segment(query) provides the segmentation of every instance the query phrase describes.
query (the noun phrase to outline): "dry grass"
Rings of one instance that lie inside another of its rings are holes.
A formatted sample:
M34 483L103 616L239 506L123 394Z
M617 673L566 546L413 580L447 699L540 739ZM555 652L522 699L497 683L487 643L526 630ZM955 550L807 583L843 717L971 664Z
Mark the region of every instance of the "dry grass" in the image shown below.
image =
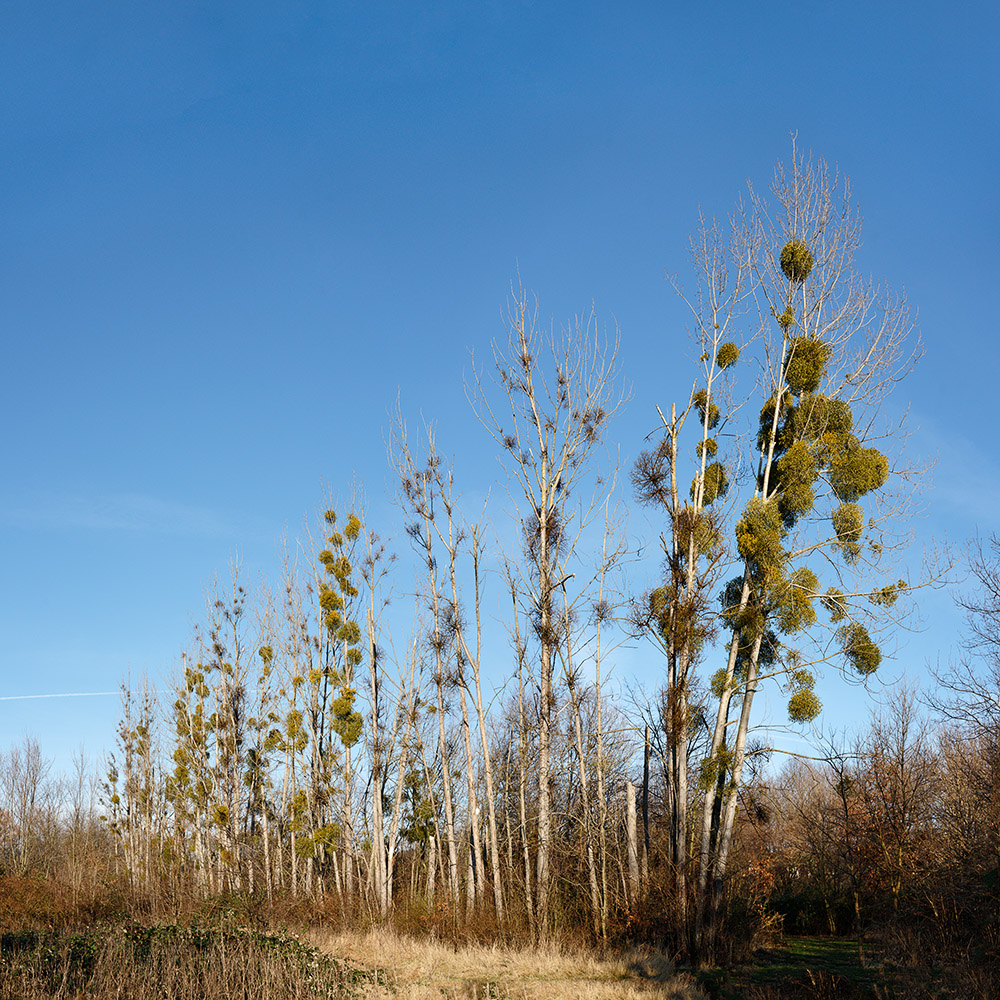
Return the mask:
M452 945L432 940L406 937L373 929L367 933L315 931L308 937L321 951L351 964L384 973L384 984L365 983L363 996L375 1000L392 997L414 1000L598 1000L704 1000L691 977L674 973L671 963L651 949L638 949L604 957L582 950L558 948L507 948L497 945Z

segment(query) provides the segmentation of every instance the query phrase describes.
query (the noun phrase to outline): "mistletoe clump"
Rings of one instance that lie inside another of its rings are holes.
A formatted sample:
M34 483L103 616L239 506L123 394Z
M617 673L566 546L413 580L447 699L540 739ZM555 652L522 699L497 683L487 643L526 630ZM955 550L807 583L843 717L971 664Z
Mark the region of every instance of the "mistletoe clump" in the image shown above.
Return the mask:
M901 579L896 582L875 590L868 595L871 602L877 606L889 608L895 604L901 594L907 590L907 582Z
M799 337L791 339L791 352L786 368L786 381L789 389L796 395L813 392L818 388L830 358L830 346L823 341L807 337Z
M710 555L716 552L721 542L721 534L715 519L709 511L697 512L693 506L686 504L674 519L677 543L681 552L686 552L693 545L694 551Z
M738 362L740 355L740 351L736 344L730 342L726 342L719 347L716 357L717 364L722 369L727 369Z
M821 710L821 703L814 692L815 679L810 670L799 668L791 671L788 677L788 684L787 689L790 695L787 707L789 720L794 723L809 723L818 716Z
M837 442L845 440L853 428L853 416L849 404L843 400L828 397L819 393L803 393L783 428L783 435L793 440L800 438L823 445L826 450L836 447Z
M736 528L736 536L739 553L748 565L754 577L761 579L780 573L786 559L786 553L783 547L782 516L776 500L766 501L759 497L754 497L748 503Z
M802 283L807 279L814 265L814 256L805 241L794 239L787 242L780 253L780 267L788 280L797 283Z
M851 622L842 626L837 632L837 638L848 661L858 674L862 676L868 676L876 671L881 661L881 652L872 639L866 627L858 622Z
M718 407L714 403L710 401L707 389L702 388L695 391L692 397L692 403L698 411L700 419L703 425L707 422L708 429L712 429L718 425L720 418L720 412Z
M813 486L818 474L818 464L808 445L801 441L796 441L779 459L775 467L778 504L785 527L791 528L800 516L809 512L813 508L815 501Z
M777 604L778 617L777 622L779 629L786 634L793 634L809 627L815 623L816 615L813 605L813 598L819 589L819 582L815 573L807 567L798 567L790 574L784 586L780 589Z
M729 486L728 474L723 464L719 462L713 462L706 467L704 475L702 501L705 506L709 506L727 493ZM691 485L690 494L692 499L695 498L698 482L697 476Z
M791 402L784 392L779 399L775 396L771 396L762 406L759 417L759 431L757 441L758 446L762 451L766 451L770 445L776 412L779 420L779 434L775 443L780 447L782 443L782 430Z
M801 690L796 692L790 697L787 708L789 720L796 723L803 723L810 722L818 716L822 707L818 698L812 690Z
M821 599L822 604L830 615L831 622L835 623L841 621L846 617L847 611L846 599L844 593L836 587L831 587Z
M702 761L699 771L698 786L703 792L718 781L720 774L724 775L731 765L733 757L732 750L723 743L718 748L715 753Z
M339 697L333 701L332 708L334 717L331 726L332 730L337 733L345 747L353 747L360 737L363 724L363 720L360 713L353 711L353 706L357 691L346 685L341 689Z
M669 584L654 589L646 595L647 613L650 621L655 623L657 631L665 640L669 640L677 599L677 589L675 585Z
M875 448L864 448L858 440L851 435L830 462L830 485L838 499L846 503L853 503L860 497L882 487L888 476L888 458Z
M861 548L859 543L862 536L864 524L864 515L862 509L856 503L844 503L833 512L831 519L836 533L839 547L847 563L852 566L860 556Z

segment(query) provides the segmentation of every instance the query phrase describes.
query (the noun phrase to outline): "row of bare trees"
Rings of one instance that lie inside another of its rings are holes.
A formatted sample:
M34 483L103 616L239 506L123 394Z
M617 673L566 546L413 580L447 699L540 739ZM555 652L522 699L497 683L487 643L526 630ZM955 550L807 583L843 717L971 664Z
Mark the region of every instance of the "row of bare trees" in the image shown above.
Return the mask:
M502 923L516 897L531 928L542 935L565 903L553 860L570 834L578 845L580 903L596 935L607 934L611 898L626 900L650 861L648 779L644 780L642 850L635 829L634 786L640 743L630 734L625 776L613 769L605 680L611 639L649 637L663 656L662 732L643 740L645 779L652 744L664 761L673 933L680 949L699 956L713 949L752 738L755 695L768 682L785 693L790 724L806 725L819 714L814 671L831 665L864 680L881 664L880 633L896 627L914 583L891 570L911 477L881 426L884 396L914 362L906 302L859 275L860 220L839 174L801 155L793 143L791 164L777 169L769 194L751 190L727 229L703 222L692 245L695 291L673 284L690 311L702 372L682 406L673 406L631 472L636 498L663 518L660 580L640 596L621 574L627 553L605 433L624 397L616 369L616 345L597 336L592 318L557 335L542 329L523 292L512 297L505 341L494 346L492 370L477 370L469 396L501 459L506 509L521 536L517 546L496 552L486 514L470 518L432 432L414 437L398 416L389 456L417 570L413 587L403 586L377 536L352 513L342 528L326 513L323 547L286 572L284 594L258 613L253 642L243 636L244 592L214 600L195 666L188 666L175 705L178 745L163 797L184 855L211 888L251 886L255 877L241 855L259 842L266 886L353 897L360 882L387 914L409 801L429 811L424 880L472 910L487 899ZM507 669L484 641L484 587L499 576L509 596ZM398 649L384 614L390 593L415 595L417 624ZM515 743L496 728L505 693L516 689ZM124 750L143 763L145 721ZM623 843L622 897L608 853ZM492 692L484 696L484 658L489 653ZM555 804L559 784L579 801ZM757 414L748 430L738 420L745 407Z
M822 709L813 690L818 669L839 669L862 682L880 667L881 636L900 626L917 584L893 566L913 478L883 422L884 397L916 359L906 303L859 274L860 222L846 183L822 162L803 157L793 144L791 161L764 194L752 188L726 228L703 220L693 241L694 289L672 282L689 312L700 371L686 399L664 411L631 472L634 495L661 523L661 566L629 564L618 472L607 432L626 395L617 372L617 338L599 334L593 316L558 333L540 326L535 306L517 289L489 366L476 369L468 395L504 470L487 501L472 511L432 429L413 434L400 412L390 435L389 458L405 532L387 549L357 503L325 512L312 536L287 550L279 589L249 593L239 578L211 597L203 624L160 715L150 692L130 692L107 785L108 821L132 878L164 877L212 892L260 892L331 898L387 916L404 897L459 913L489 913L499 926L524 926L540 937L562 922L581 924L598 937L635 924L656 883L676 949L699 958L716 948L743 790L772 735L756 729L755 698L765 684L783 694L791 726L806 727ZM662 685L632 713L609 697L608 678L624 641L645 650Z
M334 898L343 908L388 915L402 890L407 906L440 904L456 916L488 912L501 924L537 926L540 917L537 867L542 747L538 735L539 695L521 671L520 684L489 708L475 657L480 646L450 597L435 591L438 556L430 556L430 579L420 597L434 612L399 661L380 644L370 596L367 602L369 647L353 676L323 676L325 669L292 658L302 625L284 635L273 630L269 605L258 608L256 626L241 621L250 600L238 584L228 597L215 598L243 631L240 642L258 649L257 662L244 670L215 647L218 663L186 666L162 721L148 692L126 690L119 745L106 779L104 801L124 873L138 885L160 882L184 891ZM576 843L584 839L593 887L596 856L604 867L595 925L608 927L608 908L637 898L638 887L627 871L628 844L636 838L624 825L630 748L619 713L599 706L597 690L576 680L573 687L554 695L548 743L548 789L553 817L548 844L554 878L574 885L585 873L576 870ZM562 906L587 905L572 891L559 897ZM603 791L599 801L587 792L592 785ZM323 645L308 638L314 655Z
M155 749L155 711L147 693L128 694L117 752L108 777L109 822L121 841L125 868L141 880L161 870L211 892L252 891L334 896L347 908L360 902L384 916L393 908L401 863L407 868L409 891L431 904L438 894L454 913L489 911L501 927L513 919L544 935L565 908L584 907L596 934L606 935L612 908L625 912L639 900L634 813L627 804L628 727L602 699L601 666L614 609L610 578L623 558L624 543L607 514L615 471L601 467L601 435L622 398L616 388L615 345L602 345L591 324L556 337L542 333L522 294L510 314L509 342L495 351L496 382L505 396L502 420L484 381L476 381L476 407L505 456L520 548L495 559L485 518L471 519L462 508L454 471L439 453L433 432L412 435L399 417L389 452L416 571L413 585L402 581L385 546L354 510L341 522L332 508L323 514L319 533L286 558L282 591L252 598L235 572L231 589L213 593L193 652L173 686L165 745ZM486 688L484 600L487 574L509 595L508 676L497 675L495 649ZM414 623L403 642L386 624L389 599L414 601ZM574 889L554 900L554 884L566 879L589 887L579 902ZM579 841L586 871L575 872L571 845Z

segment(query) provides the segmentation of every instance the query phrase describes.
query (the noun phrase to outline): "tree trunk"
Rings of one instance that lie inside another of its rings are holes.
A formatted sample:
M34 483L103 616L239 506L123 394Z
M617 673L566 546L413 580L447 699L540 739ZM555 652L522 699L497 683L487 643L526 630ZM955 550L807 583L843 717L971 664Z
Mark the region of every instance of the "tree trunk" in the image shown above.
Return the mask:
M527 741L523 686L523 677L519 644L518 685L518 699L520 738L518 800L518 812L524 867L524 890L526 910L530 930L535 932L535 907L532 889L531 866L526 808L527 771L526 766Z
M470 850L472 854L470 865L475 874L474 879L467 888L470 906L474 905L479 899L483 890L483 880L485 872L478 819L478 801L475 778L475 763L472 750L471 732L465 694L466 690L464 678L459 674L459 696L462 718L462 734L466 757L467 797L470 825Z
M649 854L650 844L649 821L649 788L650 766L650 726L646 724L644 734L643 777L642 798L642 814L643 836L641 863L641 875L644 888L648 887L649 871Z
M575 744L577 753L581 793L582 827L588 875L594 932L599 938L601 931L601 902L594 853L592 817L588 789L588 779L579 706L574 687L570 686L570 696L573 719Z
M495 907L498 919L502 921L504 917L504 908L492 765L480 679L480 670L482 643L480 588L479 574L480 566L479 529L475 526L472 530L472 540L476 629L476 655L471 656L463 638L462 642L467 658L472 665L475 689L474 698L482 750L486 789L489 844Z
M638 843L636 821L636 793L634 784L628 780L626 787L626 829L629 882L629 896L632 912L636 910L639 898L639 874Z
M434 902L437 859L437 840L434 835L430 835L428 839L428 861L427 884L426 894L428 907L432 907Z

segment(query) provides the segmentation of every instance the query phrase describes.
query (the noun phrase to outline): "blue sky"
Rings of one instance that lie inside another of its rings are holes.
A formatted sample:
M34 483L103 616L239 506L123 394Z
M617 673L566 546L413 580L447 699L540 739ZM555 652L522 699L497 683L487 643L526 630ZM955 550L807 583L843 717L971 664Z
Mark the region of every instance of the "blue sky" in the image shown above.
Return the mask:
M432 420L473 492L485 493L498 474L486 439L470 415L462 381L502 329L500 317L515 270L557 325L589 307L622 330L621 362L632 398L611 434L628 457L655 423L655 406L687 395L685 317L663 274L686 269L686 241L699 208L724 217L749 179L764 187L795 129L801 143L850 173L866 225L861 267L904 289L918 309L927 356L893 402L910 411L913 453L938 459L917 539L967 537L1000 529L1000 467L992 424L998 215L998 90L993 63L999 18L990 4L872 4L306 3L10 3L0 10L0 328L2 343L3 476L0 480L0 696L113 691L126 671L164 678L188 643L207 585L240 552L248 578L276 575L278 544L331 492L363 480L373 521L392 536L396 515L386 500L385 436L397 393L407 414ZM81 744L94 756L110 745L118 707L113 696L0 701L0 746L30 731L60 764ZM919 674L928 660L948 657L958 621L946 592L921 600L926 631L904 639L894 669ZM838 725L863 711L856 690L822 692Z

